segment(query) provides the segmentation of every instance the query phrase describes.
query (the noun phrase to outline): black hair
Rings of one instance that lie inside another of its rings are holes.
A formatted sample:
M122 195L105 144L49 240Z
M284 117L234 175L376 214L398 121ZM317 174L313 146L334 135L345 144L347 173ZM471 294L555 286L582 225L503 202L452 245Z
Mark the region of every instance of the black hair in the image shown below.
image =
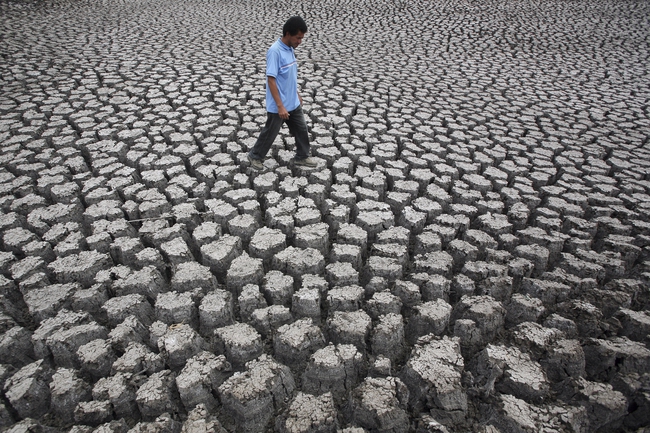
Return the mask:
M299 16L293 16L287 20L283 27L283 36L287 35L288 32L290 36L294 36L300 32L307 33L307 26L304 20Z

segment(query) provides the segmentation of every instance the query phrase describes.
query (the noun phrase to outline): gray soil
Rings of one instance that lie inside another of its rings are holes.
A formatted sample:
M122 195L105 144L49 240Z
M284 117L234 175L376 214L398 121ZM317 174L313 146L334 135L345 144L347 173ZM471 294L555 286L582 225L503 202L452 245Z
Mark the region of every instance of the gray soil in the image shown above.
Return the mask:
M648 432L650 413L650 2L629 0L446 0L314 0L309 2L196 0L0 0L0 432L291 432ZM245 158L265 120L265 50L280 36L283 22L295 13L304 17L310 29L297 53L301 91L317 168L295 167L293 138L284 128L259 172Z

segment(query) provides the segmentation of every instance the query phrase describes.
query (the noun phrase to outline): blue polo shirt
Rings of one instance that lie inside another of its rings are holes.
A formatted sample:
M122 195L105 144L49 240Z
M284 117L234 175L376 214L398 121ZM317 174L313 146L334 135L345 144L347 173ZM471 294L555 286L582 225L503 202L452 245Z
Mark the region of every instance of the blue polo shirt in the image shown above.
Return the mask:
M282 102L287 111L291 111L297 108L300 104L297 86L297 63L294 52L294 49L286 45L279 38L269 49L267 53L267 57L266 76L275 77ZM278 113L278 107L271 94L269 87L267 82L266 91L266 111L273 113Z

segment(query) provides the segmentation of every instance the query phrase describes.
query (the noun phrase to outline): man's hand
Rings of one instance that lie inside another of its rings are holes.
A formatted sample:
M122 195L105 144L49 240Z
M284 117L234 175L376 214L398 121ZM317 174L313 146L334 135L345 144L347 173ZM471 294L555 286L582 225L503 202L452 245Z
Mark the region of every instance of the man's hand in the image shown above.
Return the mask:
M288 111L286 110L284 106L280 106L279 108L278 106L278 114L281 119L285 120L289 119L290 115Z

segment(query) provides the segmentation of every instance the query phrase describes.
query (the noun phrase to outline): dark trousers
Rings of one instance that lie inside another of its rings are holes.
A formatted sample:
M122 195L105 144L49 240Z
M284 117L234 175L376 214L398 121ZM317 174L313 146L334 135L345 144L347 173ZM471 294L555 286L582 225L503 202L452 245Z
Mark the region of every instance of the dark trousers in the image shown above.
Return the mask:
M254 159L263 160L270 149L280 130L283 124L286 123L291 134L295 137L296 155L297 160L308 158L310 148L308 130L303 111L301 105L294 110L289 112L289 119L283 121L277 113L267 112L267 120L254 146L249 152L249 156Z

